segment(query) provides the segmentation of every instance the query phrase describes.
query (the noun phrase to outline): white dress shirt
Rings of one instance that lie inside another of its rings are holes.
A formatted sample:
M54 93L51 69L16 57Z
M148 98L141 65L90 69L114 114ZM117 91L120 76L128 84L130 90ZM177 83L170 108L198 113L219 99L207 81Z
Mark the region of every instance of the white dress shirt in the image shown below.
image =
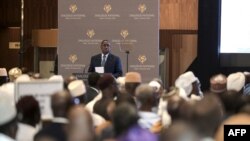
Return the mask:
M16 140L19 141L33 141L33 138L35 134L36 134L38 130L36 128L29 125L28 124L18 123L18 131L16 136Z
M0 141L15 141L15 140L9 137L4 134L0 133Z

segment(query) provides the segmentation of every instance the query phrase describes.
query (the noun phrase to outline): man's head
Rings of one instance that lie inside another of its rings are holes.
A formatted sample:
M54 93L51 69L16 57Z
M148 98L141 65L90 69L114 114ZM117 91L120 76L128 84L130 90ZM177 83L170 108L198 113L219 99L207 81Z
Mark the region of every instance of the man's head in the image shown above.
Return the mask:
M94 72L90 74L89 74L88 78L88 82L89 86L97 88L97 83L100 78L101 77L99 73Z
M66 117L66 114L69 109L72 105L72 98L69 92L67 91L62 91L58 92L52 95L51 100L51 105L53 113L55 117Z
M136 90L135 95L137 100L140 104L140 110L151 111L152 107L154 107L156 103L155 104L154 89L152 87L147 84L142 84L136 88Z
M111 45L109 41L108 40L104 40L101 42L101 46L100 47L103 54L108 54L110 51Z
M34 126L38 123L39 123L41 119L41 115L38 101L32 96L25 96L20 99L19 100L16 105L18 113L18 120L23 123L30 124L28 125Z
M128 72L127 74L126 72L125 79L125 89L127 92L128 93L133 96L135 95L135 91L137 87L141 84L142 80L141 78L141 74L137 72Z
M98 84L99 87L102 92L103 97L101 98L112 98L116 96L118 92L118 89L116 81L114 77L110 74L105 74L99 79Z
M82 106L78 105L76 106L72 106L74 107L70 108L68 115L69 122L67 130L68 132L68 141L89 141L93 140L94 136L94 128L92 119L91 114Z

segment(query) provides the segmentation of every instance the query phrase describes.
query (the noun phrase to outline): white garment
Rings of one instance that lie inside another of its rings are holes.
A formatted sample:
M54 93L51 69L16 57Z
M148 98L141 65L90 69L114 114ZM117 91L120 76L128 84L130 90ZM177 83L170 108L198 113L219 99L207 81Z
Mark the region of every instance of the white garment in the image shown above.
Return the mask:
M17 141L33 141L33 138L35 134L36 134L38 130L35 128L27 124L19 123L18 124L18 129L17 133L16 138Z
M57 123L68 124L68 119L61 117L54 117L52 120L53 123Z
M88 111L92 113L93 113L93 108L96 102L100 100L102 98L102 94L100 90L100 93L91 101L85 106Z
M106 121L103 117L98 114L94 113L91 113L91 114L93 121L94 127L96 127L105 123Z
M141 127L145 129L149 129L152 128L153 124L154 125L161 120L160 116L159 116L155 113L151 112L139 111L139 116L140 118L138 122Z
M0 141L15 141L15 140L1 133L0 134Z

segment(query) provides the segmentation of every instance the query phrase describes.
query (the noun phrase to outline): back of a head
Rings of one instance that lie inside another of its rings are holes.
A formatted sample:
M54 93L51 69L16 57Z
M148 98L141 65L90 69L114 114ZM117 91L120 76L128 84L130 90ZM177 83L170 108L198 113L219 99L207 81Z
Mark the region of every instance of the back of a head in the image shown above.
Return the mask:
M139 118L137 111L137 109L133 106L127 103L123 103L116 107L116 108L113 113L113 119L114 129L116 136L118 136L125 132L131 127L136 124Z
M94 138L94 128L92 118L90 114L83 106L79 105L71 107L68 113L68 116L69 122L67 130L68 134L68 141L92 141Z
M37 100L32 96L25 96L20 98L16 105L18 114L18 119L19 121L24 123L33 125L33 126L40 122L41 118L41 116L39 104Z
M110 74L105 74L99 79L98 84L98 86L102 92L103 96L102 98L113 98L115 95L116 97L116 95L118 91L118 89L115 78Z
M90 74L89 74L88 78L88 82L89 86L93 87L97 87L97 83L100 78L101 77L99 73L94 72Z
M216 96L212 95L205 95L204 99L195 103L193 110L192 118L191 120L193 124L198 130L200 134L204 137L213 137L215 132L215 131L221 122L223 118L223 108L220 101L219 100Z
M72 106L72 98L69 92L64 90L65 91L61 91L56 93L51 96L51 105L53 113L54 116L57 117L66 117L66 114L71 106Z
M175 95L172 96L168 98L168 103L167 110L170 115L173 121L174 120L178 120L180 117L180 109L183 103L184 105L185 101L182 97L179 97L181 96L175 94Z
M148 105L153 107L155 103L154 104L155 100L154 93L154 89L150 86L147 84L141 84L141 85L137 87L135 94L136 94L136 98L140 103L143 106Z

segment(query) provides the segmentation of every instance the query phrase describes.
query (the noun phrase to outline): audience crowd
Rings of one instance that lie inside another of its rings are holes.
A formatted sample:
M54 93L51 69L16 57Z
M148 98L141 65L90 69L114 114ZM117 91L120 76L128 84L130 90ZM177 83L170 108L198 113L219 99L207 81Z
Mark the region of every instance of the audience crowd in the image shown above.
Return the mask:
M169 87L165 87L160 78L156 78L149 82L144 82L139 72L128 72L122 77L116 78L109 74L90 73L86 82L79 80L73 76L65 78L59 75L55 75L49 78L48 81L58 81L62 82L64 89L51 94L50 100L50 104L53 115L53 119L42 119L41 105L33 92L22 97L15 96L15 85L18 83L35 81L43 78L38 74L29 73L26 69L13 68L7 72L5 68L0 68L0 141L224 141L224 124L246 124L250 125L250 73L246 72L237 72L226 76L222 74L217 74L210 77L210 90L201 91L199 79L193 72L189 71L182 74L177 78L173 86Z

